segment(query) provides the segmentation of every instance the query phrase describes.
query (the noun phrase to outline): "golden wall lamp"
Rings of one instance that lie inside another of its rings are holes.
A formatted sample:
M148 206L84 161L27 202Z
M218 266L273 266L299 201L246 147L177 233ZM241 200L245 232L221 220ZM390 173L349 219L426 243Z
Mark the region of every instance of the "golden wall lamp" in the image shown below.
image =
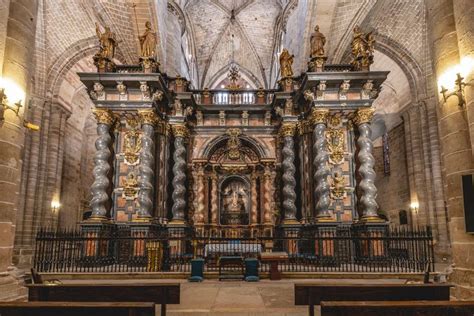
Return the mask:
M464 88L465 86L469 86L472 84L468 84L463 81L465 79L460 75L462 74L458 73L456 74L457 78L455 81L455 91L448 93L446 92L450 91L443 86L441 86L441 90L440 92L443 96L444 102L446 103L448 98L452 96L457 96L458 98L458 105L459 107L463 107L466 103L465 97L464 94Z
M7 96L5 92L5 88L0 88L0 126L2 125L5 119L5 113L8 109L9 110L13 111L18 118L19 116L19 112L22 106L24 106L20 103L23 102L20 100L14 104L10 104L7 99ZM25 120L23 122L23 126L29 129L35 131L37 131L41 128L37 125L31 123Z

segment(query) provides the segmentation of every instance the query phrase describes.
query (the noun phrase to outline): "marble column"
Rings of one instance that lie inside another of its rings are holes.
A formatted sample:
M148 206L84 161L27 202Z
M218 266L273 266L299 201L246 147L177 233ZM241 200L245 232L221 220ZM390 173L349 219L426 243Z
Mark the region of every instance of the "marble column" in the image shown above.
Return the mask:
M332 216L329 210L330 202L330 185L328 179L330 174L329 161L329 154L327 150L327 144L325 132L326 130L329 111L320 109L313 108L311 115L311 121L314 126L313 135L313 169L314 167L313 181L315 186L314 191L316 220L320 221L323 220L332 220Z
M203 225L205 216L204 212L205 210L205 188L204 163L195 163L194 167L195 175L196 186L195 205L194 224L199 224Z
M173 171L173 176L172 183L173 189L172 198L173 202L172 209L172 222L179 224L184 224L185 220L185 215L186 199L185 201L186 189L185 185L186 179L186 153L185 140L188 135L187 127L183 124L174 124L172 127L174 138L174 151L173 156L174 164L172 169Z
M110 147L112 143L112 139L110 133L111 126L114 122L113 114L110 111L101 109L94 109L93 112L97 121L97 131L98 137L95 143L96 151L94 158L94 166L93 173L94 181L91 187L92 198L90 204L91 204L92 214L89 220L92 221L100 221L107 220L107 205L110 198L108 191L111 184L109 180L108 174L111 168L110 162L110 158L112 154Z
M273 210L272 207L273 187L271 165L266 163L263 177L264 181L263 196L263 218L264 224L273 224L273 218L272 214Z
M359 152L357 157L359 161L359 165L357 171L361 179L359 185L362 193L360 203L362 207L362 216L361 220L366 221L381 221L377 213L378 206L376 201L377 189L374 184L376 175L374 169L375 161L372 153L373 151L373 144L371 138L371 121L373 117L374 110L371 108L366 109L361 109L357 111L354 121L358 128L359 134L357 141Z
M295 171L296 173L295 160L294 136L296 129L296 123L292 122L284 122L280 130L280 134L283 139L282 160L282 165L283 173L282 177L283 183L283 199L284 223L296 222L296 191L295 193L296 186Z
M158 121L158 117L154 110L148 109L146 110L139 110L138 113L141 123L142 135L141 140L142 144L140 153L139 174L138 181L139 191L137 199L138 203L138 212L137 221L151 221L152 217L153 201L154 166L155 159L154 155L155 145L154 139L155 135L155 127Z
M218 184L217 182L218 178L216 174L214 172L211 177L211 224L215 225L217 224L218 216Z
M470 299L474 294L474 287L471 280L474 276L474 260L467 254L474 245L474 236L466 233L463 201L462 174L472 174L474 170L473 143L471 137L469 125L474 123L470 113L472 106L472 92L465 89L467 105L460 107L458 98L453 96L444 101L440 93L439 83L436 95L439 101L436 107L437 113L442 162L444 173L447 210L449 217L449 225L453 263L455 264L454 271L449 280L457 285L451 293L459 299ZM434 74L438 80L464 59L468 51L472 52L472 32L467 31L472 28L472 5L469 1L435 0L425 0L427 11L427 27L433 62ZM472 78L472 73L468 77ZM455 80L454 76L451 80Z
M258 179L257 175L253 174L251 178L251 209L250 220L250 224L258 224L258 219L257 212L258 208L257 201L257 179Z

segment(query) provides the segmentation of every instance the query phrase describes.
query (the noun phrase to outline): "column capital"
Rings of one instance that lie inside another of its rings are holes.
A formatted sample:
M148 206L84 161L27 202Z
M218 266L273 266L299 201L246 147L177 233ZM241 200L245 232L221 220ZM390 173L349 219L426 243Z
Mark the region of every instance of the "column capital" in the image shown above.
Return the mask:
M279 133L281 137L291 137L295 135L297 123L295 122L285 122L281 125Z
M96 119L98 124L104 124L110 126L114 123L115 119L114 115L113 114L110 110L106 109L98 109L96 108L92 111Z
M372 108L366 108L362 109L359 109L355 114L355 118L354 116L353 120L356 125L360 125L366 123L370 123L372 120L374 113L374 109Z
M145 109L143 110L138 110L138 114L140 118L141 123L143 124L155 126L158 124L159 120L159 118L154 109Z
M309 118L311 123L314 125L319 124L324 124L326 125L328 120L329 114L329 110L326 109L312 108L312 110Z
M185 138L189 136L189 132L188 129L185 124L172 124L171 126L172 132L175 137L180 137Z

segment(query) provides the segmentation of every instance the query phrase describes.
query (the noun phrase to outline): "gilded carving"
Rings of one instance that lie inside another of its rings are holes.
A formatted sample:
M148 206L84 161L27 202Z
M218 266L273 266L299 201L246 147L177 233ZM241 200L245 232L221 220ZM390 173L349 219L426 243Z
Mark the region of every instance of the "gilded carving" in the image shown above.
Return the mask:
M373 62L373 58L374 46L375 41L373 33L371 32L364 34L361 30L359 26L355 26L353 35L353 39L351 43L351 51L353 59L351 63L356 70L364 70L368 71L370 66Z
M227 131L227 133L230 137L227 143L227 151L228 151L227 155L230 160L236 160L240 159L240 151L241 143L239 139L239 136L241 133L240 129L236 128L232 128Z
M296 129L296 125L298 125L294 122L285 122L287 123L283 123L280 129L279 133L281 137L291 137L295 135Z
M138 197L139 189L138 182L134 173L130 172L127 176L125 180L123 181L122 196L125 200L129 201L133 201L134 200Z
M319 30L319 25L316 25L314 31L311 35L310 44L311 42L311 57L320 57L325 55L324 46L326 42L326 38L325 37Z
M310 119L310 120L313 125L318 124L327 124L327 122L329 114L329 110L320 109L316 108L313 108L311 112Z
M343 129L329 129L326 131L327 147L328 145L329 157L330 163L337 165L341 164L344 160L344 133Z
M188 137L189 133L188 129L187 128L184 124L173 124L171 126L173 134L176 137L180 137L184 138Z
M146 81L140 81L140 90L142 93L142 100L150 100L151 95L150 91L150 87L148 85Z
M95 108L97 109L93 109L93 113L96 119L98 124L104 124L110 126L114 123L115 119L115 118L110 110L103 109L99 109Z
M364 109L359 109L355 114L355 116L353 120L356 125L360 125L366 123L370 123L373 117L374 113L374 109L372 108L366 108Z
M155 55L157 37L155 32L152 29L151 24L148 20L145 24L146 31L142 34L144 35L139 36L140 45L141 49L141 57L146 58L154 58L156 54Z
M156 126L156 125L159 121L159 117L157 115L154 110L150 109L145 109L147 110L139 110L138 112L140 119L141 123L144 124Z
M100 48L99 52L95 56L111 60L115 57L115 50L117 46L117 42L115 34L109 29L111 28L105 25L104 32L101 32L98 23L96 23L96 33L99 40Z
M346 193L345 183L345 179L343 175L338 171L335 171L333 176L332 177L331 193L331 197L334 199L343 199Z
M124 138L124 160L125 164L130 165L134 165L138 164L139 160L139 154L142 146L141 140L140 133L137 129L138 122L137 122L136 118L128 118L127 121L129 128L125 133Z

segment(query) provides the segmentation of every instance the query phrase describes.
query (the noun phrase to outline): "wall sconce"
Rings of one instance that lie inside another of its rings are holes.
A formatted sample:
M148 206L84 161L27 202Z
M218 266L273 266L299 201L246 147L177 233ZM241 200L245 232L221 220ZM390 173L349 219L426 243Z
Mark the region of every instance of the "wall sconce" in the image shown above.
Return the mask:
M463 107L465 105L466 101L464 95L464 87L466 86L470 86L470 84L466 84L463 80L464 80L460 73L456 73L457 78L455 81L455 85L456 89L455 91L448 94L447 95L448 89L441 85L441 90L440 92L443 96L444 102L446 103L448 98L452 96L457 96L458 98L458 105L459 107Z
M5 119L5 111L10 110L14 112L17 117L19 117L19 112L21 108L23 105L21 104L22 100L21 99L17 102L13 104L10 104L7 99L7 95L5 91L5 88L0 88L0 127L1 127ZM28 120L23 120L23 126L33 131L39 131L40 127L37 125L27 121Z
M410 204L410 208L414 214L418 214L419 207L419 203L417 202L413 202Z
M51 203L51 209L53 213L57 213L59 210L61 205L58 200L53 200Z

